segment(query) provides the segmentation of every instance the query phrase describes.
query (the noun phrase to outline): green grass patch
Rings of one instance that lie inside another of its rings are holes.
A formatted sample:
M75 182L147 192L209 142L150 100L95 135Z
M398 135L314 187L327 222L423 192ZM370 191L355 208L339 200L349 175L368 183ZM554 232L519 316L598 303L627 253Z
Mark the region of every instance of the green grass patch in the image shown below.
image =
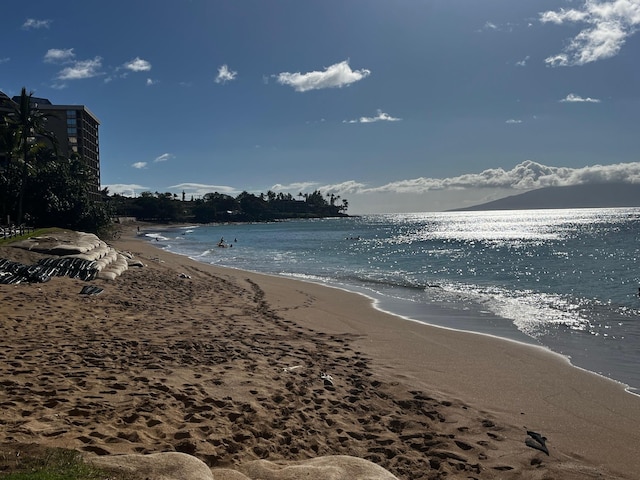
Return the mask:
M106 471L89 465L84 462L80 453L72 450L52 448L46 449L36 456L28 455L23 458L15 457L10 473L1 476L3 480L129 480L133 478L129 475L125 476Z
M39 236L49 234L56 231L61 230L57 228L40 228L42 229L37 229L29 233L20 236L16 236L8 238L4 238L0 237L0 246L8 245L13 242L27 239L34 236Z

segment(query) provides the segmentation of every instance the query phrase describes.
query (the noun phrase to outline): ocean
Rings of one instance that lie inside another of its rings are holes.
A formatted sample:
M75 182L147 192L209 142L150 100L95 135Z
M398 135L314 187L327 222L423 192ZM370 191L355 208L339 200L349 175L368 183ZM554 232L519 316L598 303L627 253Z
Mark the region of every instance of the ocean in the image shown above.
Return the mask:
M408 319L448 328L486 334L542 346L567 357L573 365L603 375L626 385L631 393L640 393L640 208L614 208L610 209L583 209L387 214L312 220L295 220L267 223L194 226L147 231L145 236L158 247L210 264L316 282L366 295L373 299L377 308Z

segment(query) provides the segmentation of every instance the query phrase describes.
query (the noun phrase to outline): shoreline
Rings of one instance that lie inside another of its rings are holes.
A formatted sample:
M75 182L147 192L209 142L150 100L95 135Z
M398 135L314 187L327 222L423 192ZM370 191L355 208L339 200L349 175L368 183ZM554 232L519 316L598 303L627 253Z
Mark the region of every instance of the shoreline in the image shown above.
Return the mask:
M355 340L359 347L374 357L377 368L395 379L424 387L427 391L468 403L481 411L503 416L512 425L522 425L543 431L551 439L550 432L558 432L555 440L560 448L580 451L581 455L566 454L566 458L600 458L601 465L624 464L635 455L633 445L640 444L640 396L626 390L625 384L572 364L569 358L545 347L480 333L455 330L401 317L376 308L372 299L365 295L313 282L216 266L207 265L215 271L229 271L255 279L259 282L271 304L277 307L287 295L286 288L304 289L298 282L324 294L317 300L320 310L305 318L276 309L278 313L309 326L336 333L349 332L364 336L367 340ZM634 477L640 470L640 459L631 462L615 473ZM421 366L437 359L440 366L430 366L428 371L438 378L427 380ZM466 352L467 361L446 359L449 352ZM608 455L602 455L605 444L618 444ZM332 314L338 319L328 322L322 313ZM316 326L311 318L319 321L319 316L326 321ZM628 435L627 440L614 439L619 434ZM433 347L437 352L430 355L425 346ZM180 256L202 265L206 265L186 256ZM364 316L375 321L370 323L358 316ZM424 339L426 345L421 345L415 339ZM461 378L457 379L451 374L459 374ZM161 250L172 255L181 255Z
M556 357L565 362L572 367L584 372L595 376L612 383L622 388L626 393L640 398L640 390L630 386L624 382L573 363L571 357L565 354L557 352L545 345L538 343L531 337L530 341L478 331L468 329L444 326L439 324L415 319L408 316L397 314L392 311L383 309L376 304L380 303L374 298L358 292L345 288L344 291L360 295L371 300L373 308L383 313L394 316L402 320L428 326L434 328L446 330L466 334L484 336L495 340L509 342L526 347L531 347L539 349L542 354L547 354ZM450 308L437 306L434 307L446 312L450 312Z
M78 295L82 282L62 277L41 285L1 286L4 299L0 307L6 334L1 341L1 443L34 442L102 455L180 451L197 456L213 468L232 467L260 458L276 462L340 454L369 459L402 479L449 479L636 478L640 468L635 448L640 442L640 400L612 381L582 370L538 347L409 321L376 309L367 296L313 283L209 265L158 248L134 235L135 225L113 244L118 250L131 252L147 266L128 271L114 281L99 282L105 292L92 298ZM549 456L524 444L530 429L547 437ZM331 374L333 385L323 384L321 374Z
M436 302L419 305L428 309L427 313L423 312L412 316L411 307L407 308L402 302L395 301L391 296L387 298L381 293L377 296L367 292L367 287L345 284L325 279L316 280L293 275L285 275L242 269L227 265L219 265L201 262L196 258L159 247L154 247L169 253L185 257L211 267L248 272L296 281L304 282L336 289L368 298L376 310L401 319L439 328L465 333L483 335L520 344L536 346L551 354L560 356L573 367L612 382L623 387L625 391L631 395L640 396L640 387L631 385L623 380L609 376L596 370L594 365L589 366L588 362L584 365L576 364L569 353L564 353L557 351L522 332L512 325L511 320L505 319L494 313L477 310L470 311L457 309L449 305ZM169 226L165 225L147 229L138 234L139 240L146 241L153 245L144 234L153 233L157 230L194 228L192 225L183 225ZM480 328L474 318L484 317L501 322L508 322L508 325L493 325L489 328ZM456 326L448 326L432 320L439 316L447 319L447 323L453 320ZM399 307L389 309L382 307L382 304ZM492 333L497 330L504 335Z

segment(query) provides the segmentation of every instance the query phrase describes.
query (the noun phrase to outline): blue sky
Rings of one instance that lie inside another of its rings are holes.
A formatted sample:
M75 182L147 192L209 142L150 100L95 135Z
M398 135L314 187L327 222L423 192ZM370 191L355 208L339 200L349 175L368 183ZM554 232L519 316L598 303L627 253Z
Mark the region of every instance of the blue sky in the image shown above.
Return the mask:
M640 0L567 0L524 2L509 0L281 0L140 0L97 2L82 0L3 1L0 35L0 89L12 97L23 87L57 104L84 104L100 119L101 181L113 193L138 194L144 190L198 195L214 191L235 195L242 191L298 193L317 189L348 199L351 213L436 211L469 205L543 186L608 181L640 181L640 60Z

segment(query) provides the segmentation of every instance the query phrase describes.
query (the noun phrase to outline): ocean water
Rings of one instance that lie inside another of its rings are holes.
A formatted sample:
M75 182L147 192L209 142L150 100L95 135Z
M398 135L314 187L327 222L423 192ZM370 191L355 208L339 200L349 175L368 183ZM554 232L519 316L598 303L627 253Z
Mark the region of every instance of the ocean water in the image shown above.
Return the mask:
M230 224L184 227L146 232L146 237L159 247L206 263L322 283L368 295L380 309L414 320L444 327L487 334L539 345L566 356L575 365L627 384L629 392L640 393L640 209L636 208L393 214L315 220L298 220L257 224ZM226 248L217 246L223 237Z

